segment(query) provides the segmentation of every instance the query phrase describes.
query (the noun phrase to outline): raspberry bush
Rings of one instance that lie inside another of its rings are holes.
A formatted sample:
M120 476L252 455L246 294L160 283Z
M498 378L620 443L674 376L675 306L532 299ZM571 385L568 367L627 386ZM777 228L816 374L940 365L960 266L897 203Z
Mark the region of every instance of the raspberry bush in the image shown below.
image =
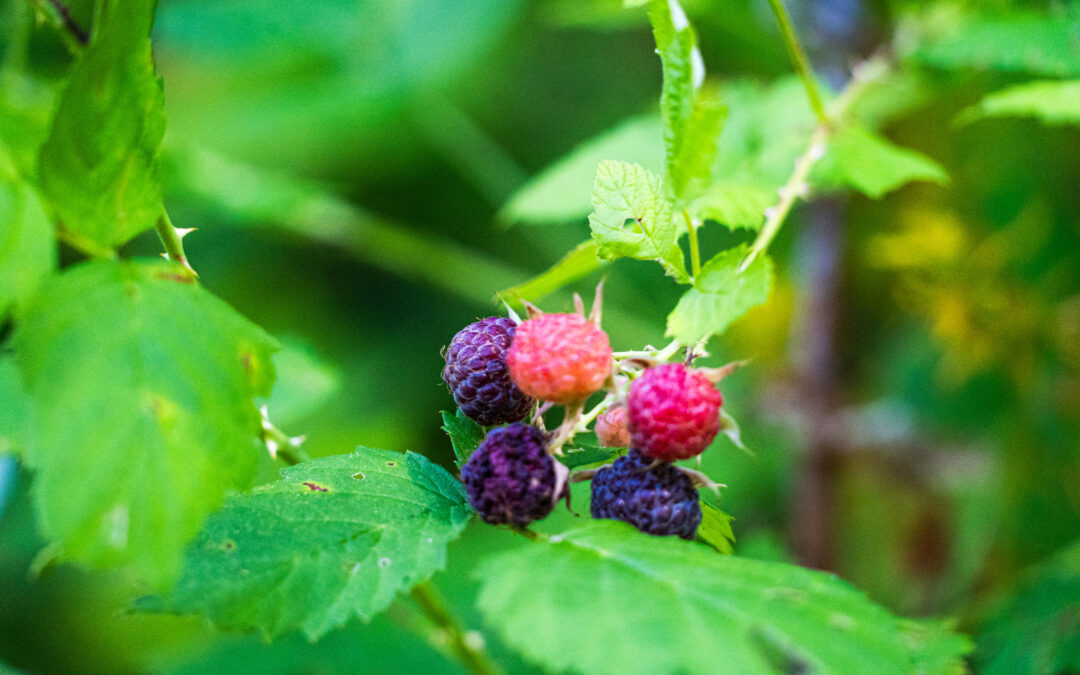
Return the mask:
M1069 9L929 3L806 2L792 18L781 0L682 7L677 0L526 4L512 0L292 3L275 1L12 0L0 10L0 673L4 672L210 672L959 673L1069 673L1080 668L1075 646L1077 418L1080 318L1070 128L1078 122L1075 20ZM506 226L564 224L564 229L459 231L489 215ZM650 26L658 58L624 33ZM575 149L526 180L551 147ZM954 160L952 172L892 136ZM575 137L607 120L615 126L575 148ZM571 78L536 55L573 65ZM809 56L797 34L813 30ZM357 260L379 273L356 275Z

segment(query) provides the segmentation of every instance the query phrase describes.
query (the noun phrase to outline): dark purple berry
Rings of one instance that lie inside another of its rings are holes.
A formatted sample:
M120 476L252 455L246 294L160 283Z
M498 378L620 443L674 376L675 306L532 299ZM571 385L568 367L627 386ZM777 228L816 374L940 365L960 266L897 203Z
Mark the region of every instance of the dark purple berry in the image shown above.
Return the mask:
M461 476L469 502L485 521L492 524L508 524L523 526L547 516L563 492L565 484L565 468L561 479L558 470L563 467L546 452L547 436L537 428L518 423L492 430L462 468Z
M696 530L702 519L698 493L690 478L669 463L658 463L633 448L626 456L616 459L612 465L599 469L592 479L591 514L594 518L606 518L624 521L647 533L657 535L676 535L689 540L694 538Z
M468 325L454 336L445 354L446 363L442 376L462 412L480 424L486 426L520 421L530 412L534 400L524 394L510 378L506 357L516 330L514 320L504 317L488 317Z

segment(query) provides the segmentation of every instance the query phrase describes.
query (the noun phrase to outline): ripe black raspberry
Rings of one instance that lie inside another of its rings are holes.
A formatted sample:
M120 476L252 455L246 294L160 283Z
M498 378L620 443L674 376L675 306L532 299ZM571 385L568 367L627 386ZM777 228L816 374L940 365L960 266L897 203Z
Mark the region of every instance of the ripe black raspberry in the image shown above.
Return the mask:
M486 426L519 421L527 415L533 404L533 399L524 394L511 379L506 361L506 354L512 342L516 328L514 321L504 317L488 317L468 325L454 336L445 355L446 364L442 376L462 412L480 424Z
M595 518L608 518L624 521L647 533L657 535L677 535L686 540L693 539L702 516L698 493L689 477L667 462L651 466L654 460L633 448L627 455L618 459L610 466L601 468L592 478L591 515Z
M547 436L535 427L516 423L509 426L492 430L462 468L461 476L469 502L485 521L492 524L509 524L523 526L547 516L565 490L566 469L546 452Z

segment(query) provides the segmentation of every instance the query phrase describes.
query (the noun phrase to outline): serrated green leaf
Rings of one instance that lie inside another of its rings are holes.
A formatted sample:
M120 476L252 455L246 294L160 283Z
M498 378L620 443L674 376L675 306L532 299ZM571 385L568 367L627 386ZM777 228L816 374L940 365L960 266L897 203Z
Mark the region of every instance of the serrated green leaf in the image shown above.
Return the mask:
M484 428L475 421L465 415L459 408L455 413L441 411L443 422L442 428L450 438L455 456L456 462L459 468L464 464L484 439L486 435Z
M1074 8L1057 12L1024 11L983 16L965 16L957 26L942 22L930 27L938 33L927 39L914 50L913 56L920 61L941 68L952 69L995 70L1009 72L1026 72L1054 77L1080 77L1080 41L1075 37L1080 20Z
M1070 81L1047 81L1029 82L1004 89L984 97L979 103L964 110L958 118L962 123L987 118L1012 117L1031 117L1050 125L1061 125L1080 124L1080 79Z
M658 261L670 275L682 283L688 281L683 254L677 243L679 232L677 221L658 177L638 165L619 161L605 160L598 165L592 196L593 213L588 217L593 237L598 243L600 256L611 259L621 257Z
M105 261L80 264L46 282L18 325L12 340L16 359L31 401L31 436L24 456L35 471L34 500L42 533L57 543L64 558L99 567L133 565L149 583L162 587L177 576L184 546L198 531L206 515L221 504L227 490L250 486L258 461L260 418L252 397L268 394L274 378L271 355L277 343L230 307L193 283L182 267L162 261L121 262Z
M352 454L326 457L282 470L281 480L229 498L224 508L214 514L188 550L184 574L170 597L144 601L143 608L181 613L201 612L220 628L258 630L268 637L298 628L312 641L356 616L367 620L387 607L397 593L410 588L445 566L446 545L462 531L470 514L461 485L450 474L421 455L360 447Z
M948 174L938 163L916 151L896 145L880 136L861 127L854 126L843 129L837 133L829 144L826 154L814 167L810 180L813 185L824 188L852 187L872 198L877 198L909 182L923 180L942 184L948 181Z
M735 552L733 546L735 539L731 524L734 518L703 500L701 504L702 512L702 520L697 530L697 539L713 548L718 552L724 555L731 555Z
M477 603L487 622L530 659L553 669L597 673L715 673L719 671L751 675L780 672L852 673L912 673L922 657L901 632L906 625L837 577L793 566L718 555L703 544L641 534L628 525L613 521L596 521L583 527L488 558L476 573L483 584ZM958 665L962 650L957 646L947 661Z
M0 455L17 452L24 446L29 428L29 404L22 383L21 377L10 355L0 355L0 416Z
M760 254L741 274L738 269L750 248L745 244L719 253L703 266L692 287L682 297L668 318L666 334L688 344L721 332L750 309L767 301L771 287L772 267L770 259Z
M590 210L589 186L593 180L598 163L607 159L620 159L636 163L654 172L663 170L660 121L654 114L629 119L585 142L529 180L514 193L500 213L500 218L509 223L542 224L571 222L587 215Z
M546 271L525 282L498 292L496 297L512 303L524 300L535 302L549 294L570 284L605 266L608 262L598 257L599 245L595 240L589 239L573 249Z
M720 181L712 184L692 205L691 210L697 217L718 222L732 229L743 228L759 231L765 222L765 211L777 201L776 191L752 183L733 181Z
M677 199L690 199L707 182L716 151L717 141L726 113L714 92L703 92L698 88L704 77L704 67L696 47L696 39L683 11L675 0L650 0L648 12L662 66L663 78L660 105L665 151L665 175L672 193Z
M6 176L0 160L0 321L11 308L18 306L30 298L41 282L56 266L56 249L52 224L35 189L12 173ZM3 151L3 145L0 141L0 155Z
M1012 673L1064 673L1080 671L1080 601L1080 540L1027 574L1022 584L1010 594L986 623L978 637L976 659L981 671L991 675L1006 675Z
M162 86L154 71L149 35L156 4L154 0L107 0L102 3L90 45L72 68L66 85L60 96L50 134L41 150L39 170L41 187L61 223L71 232L104 248L113 248L154 225L162 210L161 186L157 174L157 154L165 129Z

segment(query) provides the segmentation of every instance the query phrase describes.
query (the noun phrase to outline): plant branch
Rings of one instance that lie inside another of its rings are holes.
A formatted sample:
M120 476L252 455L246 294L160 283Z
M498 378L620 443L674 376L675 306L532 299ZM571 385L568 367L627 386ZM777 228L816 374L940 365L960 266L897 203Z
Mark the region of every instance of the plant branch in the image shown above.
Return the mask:
M819 124L827 124L829 120L821 95L809 64L805 51L802 47L795 32L788 13L781 0L768 0L771 8L777 19L787 50L795 68L806 90L807 97Z
M179 263L189 271L194 277L199 276L191 266L185 254L182 242L182 238L192 230L180 230L174 226L167 212L163 209L161 214L156 223L156 230L165 250L168 259Z
M698 239L695 225L688 211L684 209L683 214L687 229L691 260L692 270L692 275L695 279L700 273L701 269L700 255Z
M482 636L476 632L466 630L448 610L445 603L429 579L412 588L411 598L424 613L443 633L449 641L450 650L470 672L480 675L493 675L502 671L491 660L484 648Z

